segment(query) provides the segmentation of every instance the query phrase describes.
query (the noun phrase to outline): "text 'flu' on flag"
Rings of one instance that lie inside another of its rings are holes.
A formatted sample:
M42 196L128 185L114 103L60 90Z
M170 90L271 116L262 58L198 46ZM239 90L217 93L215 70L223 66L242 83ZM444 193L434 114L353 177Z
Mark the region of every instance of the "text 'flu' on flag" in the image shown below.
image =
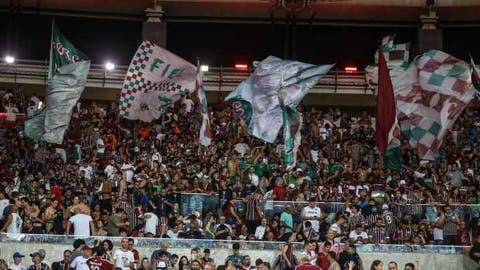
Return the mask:
M65 133L69 125L73 107L76 105L85 87L90 66L90 62L87 56L73 46L73 44L64 37L56 25L52 23L52 40L50 52L50 62L49 77L47 85L45 107L37 111L25 121L25 133L27 137L36 140L41 140L55 144L62 144Z

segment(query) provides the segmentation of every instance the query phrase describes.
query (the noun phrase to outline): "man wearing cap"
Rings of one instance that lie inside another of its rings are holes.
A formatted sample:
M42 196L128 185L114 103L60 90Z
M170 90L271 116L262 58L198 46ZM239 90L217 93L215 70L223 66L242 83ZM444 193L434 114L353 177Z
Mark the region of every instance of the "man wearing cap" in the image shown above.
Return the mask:
M33 264L29 266L28 270L49 270L51 269L49 265L43 262L43 260L45 256L39 251L30 254L30 256L32 259Z
M71 262L70 267L75 270L88 270L90 269L88 265L87 266L87 261L90 257L92 255L92 251L90 247L86 245L82 248L83 254L83 256L78 256Z
M13 255L13 257L14 263L9 266L9 269L14 270L26 270L27 268L22 262L22 258L25 257L25 256L18 252L15 252Z
M314 235L318 235L319 232L320 222L322 220L322 216L321 209L317 206L316 205L316 200L315 198L311 198L308 203L308 205L303 208L301 212L301 217L303 221L303 232L305 236L311 235L306 225L307 222L310 222L312 231L313 230Z

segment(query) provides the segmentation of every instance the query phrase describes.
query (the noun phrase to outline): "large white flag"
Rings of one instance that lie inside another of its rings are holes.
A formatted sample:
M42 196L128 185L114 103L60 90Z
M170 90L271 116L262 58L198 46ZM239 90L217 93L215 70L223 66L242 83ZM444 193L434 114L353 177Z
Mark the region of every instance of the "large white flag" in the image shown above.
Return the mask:
M180 57L154 44L144 40L139 47L132 60L126 75L120 97L119 105L121 117L133 120L141 120L145 122L149 122L160 117L167 108L180 99L182 95L188 95L194 91L196 87L197 68L193 65Z

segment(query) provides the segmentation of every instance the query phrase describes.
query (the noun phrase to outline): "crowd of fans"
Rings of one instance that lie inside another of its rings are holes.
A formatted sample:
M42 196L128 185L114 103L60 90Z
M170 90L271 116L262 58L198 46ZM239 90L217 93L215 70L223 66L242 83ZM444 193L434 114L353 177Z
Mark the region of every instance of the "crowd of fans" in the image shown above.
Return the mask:
M480 231L480 202L479 143L480 116L475 109L466 109L447 136L435 161L419 160L415 150L404 141L401 149L404 168L400 173L383 167L375 145L374 118L369 112L349 113L336 108L300 108L303 114L302 140L296 168L288 171L282 163L282 135L275 144L267 144L249 135L244 123L227 103L219 102L209 109L214 140L209 147L201 146L198 140L200 118L194 102L185 96L175 107L169 109L155 122L145 123L119 119L117 105L91 102L76 106L63 145L54 145L30 140L24 136L22 123L3 123L0 136L0 231L12 235L20 233L144 237L160 237L194 239L200 238L265 241L297 241L329 243L333 246L347 244L386 243L416 245L472 245ZM24 97L21 87L2 96L2 112L22 112L30 116L41 101L37 96ZM187 193L213 194L219 206L186 213L182 207L182 196ZM323 245L315 245L318 254L323 254ZM471 256L479 261L480 253Z

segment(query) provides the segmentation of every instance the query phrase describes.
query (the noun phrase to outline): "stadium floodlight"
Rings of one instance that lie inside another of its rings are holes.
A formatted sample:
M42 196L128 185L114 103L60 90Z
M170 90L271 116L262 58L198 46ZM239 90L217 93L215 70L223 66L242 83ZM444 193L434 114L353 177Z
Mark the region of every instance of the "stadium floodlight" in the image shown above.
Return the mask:
M204 72L208 72L209 70L209 66L207 65L201 65L200 68L201 71Z
M115 64L111 62L107 62L105 65L106 70L114 70L115 68Z
M248 71L248 66L247 64L239 63L238 64L234 64L236 65L234 66L237 71Z
M353 73L357 72L358 68L357 70L357 67L353 66L346 66L344 70L345 70L346 73Z
M5 60L5 62L9 64L13 64L15 61L15 57L11 56L12 55L7 55L4 60Z

